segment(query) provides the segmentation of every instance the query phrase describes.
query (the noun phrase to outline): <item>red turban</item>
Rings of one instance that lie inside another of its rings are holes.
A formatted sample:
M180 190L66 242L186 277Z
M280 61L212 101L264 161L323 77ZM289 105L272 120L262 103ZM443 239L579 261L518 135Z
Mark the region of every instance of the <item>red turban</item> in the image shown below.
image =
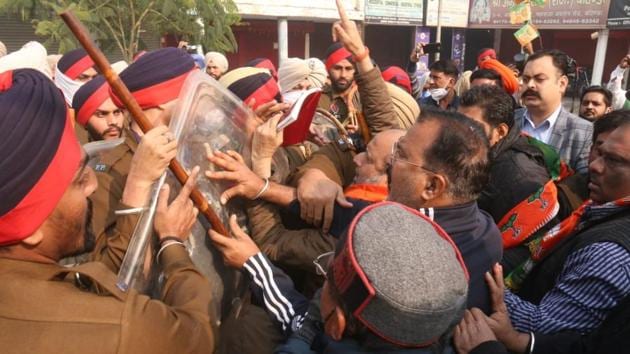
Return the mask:
M120 73L120 78L128 88L142 109L149 109L171 101L177 99L185 81L193 70L197 70L195 64L194 60L189 54L178 48L168 47L149 52L141 56L124 70ZM122 108L123 104L112 91L110 95L117 106Z
M73 98L73 103L72 105L75 110L76 115L75 120L81 125L85 127L87 124L89 119L94 113L110 96L109 86L104 77L99 75L82 86L79 89L75 94Z
M95 65L94 61L90 57L84 49L80 48L81 49L76 49L65 54L61 57L57 65L58 69L62 72L68 77L72 80L76 80L78 76Z
M410 95L412 92L411 81L408 75L404 70L399 67L395 66L390 66L383 71L382 74L383 79L386 81L396 85L406 90Z
M81 152L62 93L44 74L32 69L22 69L0 73L0 164L0 245L16 243L33 234L51 214L73 179L79 167L81 156Z
M326 59L325 65L327 70L330 70L330 68L339 62L343 60L348 60L352 63L352 55L342 44L337 42L330 46L325 53Z

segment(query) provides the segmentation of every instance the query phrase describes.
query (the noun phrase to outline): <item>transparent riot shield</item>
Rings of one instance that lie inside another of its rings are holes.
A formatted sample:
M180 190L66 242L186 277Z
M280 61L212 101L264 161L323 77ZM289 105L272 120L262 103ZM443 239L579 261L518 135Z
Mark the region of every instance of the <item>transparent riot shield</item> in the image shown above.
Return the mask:
M254 115L239 99L211 77L199 71L191 74L186 80L173 113L169 127L178 142L177 159L189 173L195 165L201 168L196 185L226 227L231 214L237 214L240 225L246 225L245 213L238 201L232 201L224 207L219 203L220 194L227 189L229 185L208 180L203 172L216 169L206 158L206 150L204 144L208 143L213 149L222 151L233 150L239 152L248 162L250 158L251 135L254 129ZM217 319L216 326L233 306L239 306L241 296L245 287L240 273L231 269L224 265L221 254L211 245L207 232L211 225L200 215L186 244L193 261L198 268L209 280L213 292L210 318ZM158 265L153 258L155 247L151 247L152 241L152 225L156 201L163 178L155 184L152 195L138 223L118 276L119 287L124 290L132 287L142 292L157 296L161 289L161 284ZM171 198L174 198L182 186L167 170L166 182L171 186Z

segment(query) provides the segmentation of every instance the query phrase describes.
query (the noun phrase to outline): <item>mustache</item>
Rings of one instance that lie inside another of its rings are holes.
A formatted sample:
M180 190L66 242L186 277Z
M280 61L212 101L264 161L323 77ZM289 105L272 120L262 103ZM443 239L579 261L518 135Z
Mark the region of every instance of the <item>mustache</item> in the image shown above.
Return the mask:
M525 91L524 91L522 95L522 97L531 96L539 98L541 98L540 94L537 92L529 89Z
M106 135L111 132L115 132L119 135L123 134L122 133L122 127L117 126L115 125L111 125L110 127L105 130L102 134L102 135Z

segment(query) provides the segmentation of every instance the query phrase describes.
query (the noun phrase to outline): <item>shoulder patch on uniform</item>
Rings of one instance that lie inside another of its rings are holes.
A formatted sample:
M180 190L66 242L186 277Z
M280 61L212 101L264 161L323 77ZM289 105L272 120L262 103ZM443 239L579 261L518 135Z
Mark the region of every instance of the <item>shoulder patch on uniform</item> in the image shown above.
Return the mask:
M97 172L106 172L108 170L109 166L105 164L101 163L97 163L94 168L94 171Z

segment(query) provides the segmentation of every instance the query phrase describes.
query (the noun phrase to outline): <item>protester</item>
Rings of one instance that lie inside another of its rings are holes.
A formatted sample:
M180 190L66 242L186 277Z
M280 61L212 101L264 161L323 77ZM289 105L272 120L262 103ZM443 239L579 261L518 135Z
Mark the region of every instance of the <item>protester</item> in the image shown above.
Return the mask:
M424 97L425 82L428 77L428 73L424 72L429 70L421 61L420 63L420 58L425 54L423 50L423 46L421 43L417 43L411 53L408 60L407 64L406 71L410 79L412 89L411 93L415 100L419 102ZM418 73L418 69L420 69L421 73Z
M473 121L457 113L430 110L423 111L419 120L395 146L388 179L390 188L388 199L422 211L438 223L453 239L460 250L471 275L468 305L480 307L489 312L489 301L483 275L502 254L501 238L498 230L488 214L479 210L475 201L486 183L489 166L487 140L480 127ZM312 159L303 166L307 171L300 177L297 190L247 175L245 166L226 154L209 155L210 161L229 171L206 174L213 179L226 179L237 184L222 194L222 202L237 196L253 199L262 190L261 198L279 205L285 206L311 224L318 226L324 221L324 231L338 238L356 214L371 203L354 199L346 200L340 186L326 177L316 166L323 163L335 165L333 161L320 159L314 164ZM346 208L335 207L335 201L340 203Z
M109 85L103 76L97 76L78 90L74 97L72 106L75 110L75 116L77 123L86 128L92 141L104 140L120 138L122 135L125 118L124 111L116 106L110 97L110 90Z
M396 66L389 66L383 70L382 75L384 80L400 87L406 91L411 95L412 93L411 81L408 74L401 68Z
M628 345L628 339L627 334L630 329L630 323L627 319L630 315L630 297L626 296L611 312L597 329L587 335L582 335L578 332L569 331L552 334L545 334L538 332L523 333L514 330L503 298L504 292L503 272L499 265L494 267L492 275L488 274L486 278L492 291L493 313L489 318L477 309L467 311L463 319L455 330L454 342L459 354L507 354L509 349L510 353L551 354L567 354L626 353Z
M607 85L607 87L611 92L613 96L612 105L613 110L623 109L625 104L626 99L625 98L627 91L623 90L622 86L627 69L630 67L630 53L625 55L617 66L610 75L610 79Z
M511 95L515 94L519 88L519 82L512 69L498 61L496 57L496 53L491 49L486 49L481 52L478 58L478 65L480 70L491 70L500 75L503 88Z
M210 285L195 268L181 242L171 240L175 237L185 240L197 215L187 200L193 183L188 183L171 204L167 206L168 188L162 191L154 225L161 245L160 259L165 273L164 293L153 299L132 289L125 293L116 287L116 274L129 242L129 234L121 234L117 237L96 239L90 231L89 223L92 206L88 198L97 187L93 170L86 165L88 159L76 140L63 95L47 77L31 68L0 73L0 126L12 128L2 129L0 145L5 153L0 181L0 278L2 282L0 310L0 341L3 353L48 352L84 353L169 353L178 352L201 353L212 351L214 340L207 311L210 301ZM92 261L76 267L62 267L57 263L61 258L88 251Z
M212 77L216 80L219 80L223 74L227 72L229 68L228 60L223 54L216 52L208 52L205 56L205 67L206 73Z
M507 276L508 286L518 289L517 294L507 291L505 297L511 319L517 329L521 331L539 331L543 333L554 333L565 330L588 333L595 329L610 312L630 291L630 245L626 236L630 226L629 200L630 190L630 168L628 164L630 155L630 122L626 120L611 133L597 149L593 160L589 166L589 181L590 199L568 218L564 220L531 246L531 256L525 263Z
M486 185L477 201L480 208L487 211L498 224L508 212L537 191L550 180L550 175L545 164L545 155L539 148L529 143L528 139L520 134L520 127L515 127L514 120L513 100L501 87L484 85L479 87L475 87L466 93L461 99L458 111L480 123L484 128L490 142L491 166L490 182ZM549 215L541 216L537 219L534 211L530 211L527 217L528 221L535 218L534 223L543 224L548 219Z
M419 102L420 106L429 106L438 107L445 110L453 111L457 110L459 103L459 98L455 90L455 85L459 76L459 70L452 60L443 59L435 62L429 67L430 71L428 82L430 97L424 98Z
M566 163L578 173L586 174L588 169L587 162L591 143L592 129L591 123L568 112L562 106L562 98L567 90L569 69L568 58L566 54L557 50L547 50L538 52L528 57L522 77L523 81L520 92L522 102L526 109L517 110L515 119L525 132L535 138L555 148Z
M332 114L342 123L354 120L352 115L361 110L359 98L354 87L355 74L356 70L353 58L353 54L340 43L333 43L327 50L325 56L326 57L325 64L331 84L324 87L322 97L319 104L319 107L328 111ZM368 51L362 49L361 54L369 55Z
M471 87L483 85L494 85L499 87L503 87L502 79L500 75L493 70L489 69L479 69L474 71L471 75L470 79L470 83Z
M436 225L418 211L390 202L375 204L359 213L339 243L334 257L329 264L316 264L326 279L321 294L321 319L326 336L316 352L336 353L349 352L378 352L386 349L390 352L442 352L449 342L451 330L460 317L465 305L468 273L452 240ZM245 269L248 276L252 278L258 297L280 299L274 303L267 302L268 310L273 313L285 332L295 331L294 324L301 321L306 311L306 300L293 290L291 281L278 269L272 266L232 219L231 225L235 240L211 231L211 238L224 255L226 262L232 266ZM295 342L276 351L282 353L311 352L307 342ZM421 258L413 256L421 253L426 256ZM426 289L419 296L418 289Z
M601 86L592 86L583 91L581 96L579 113L580 117L590 121L594 121L600 118L606 114L612 112L612 101L613 97L611 92L607 89Z
M310 58L306 60L310 70L308 78L311 84L311 87L316 88L323 88L328 82L328 74L324 63L320 59L316 58Z
M282 62L278 70L278 83L283 94L287 92L305 90L311 88L311 82L309 79L311 69L307 60L296 58L288 58Z
M326 65L331 83L323 88L319 103L319 107L331 113L341 123L352 132L356 133L352 138L357 148L362 149L372 137L382 131L389 129L398 129L400 125L392 107L392 103L379 69L371 60L369 50L364 44L354 22L348 21L343 29L339 23L333 25L333 32L338 41L329 47L326 53ZM359 96L365 96L362 101Z

